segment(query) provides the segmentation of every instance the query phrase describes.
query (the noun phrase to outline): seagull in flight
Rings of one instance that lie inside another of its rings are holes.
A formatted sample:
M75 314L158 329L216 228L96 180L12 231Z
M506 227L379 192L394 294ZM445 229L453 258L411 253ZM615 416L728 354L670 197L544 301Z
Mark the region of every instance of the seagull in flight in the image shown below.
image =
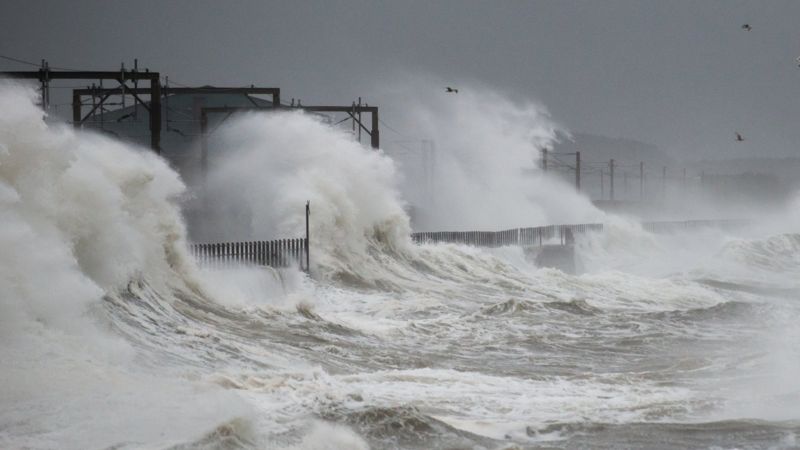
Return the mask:
M455 93L457 94L459 92L457 88L453 88L448 86L447 88L446 86L446 92L449 93Z
M738 132L735 132L735 136L736 136L735 140L738 142L743 142L745 140L742 135Z
M751 31L752 29L752 27L747 23L746 23L742 25L741 28L746 31Z

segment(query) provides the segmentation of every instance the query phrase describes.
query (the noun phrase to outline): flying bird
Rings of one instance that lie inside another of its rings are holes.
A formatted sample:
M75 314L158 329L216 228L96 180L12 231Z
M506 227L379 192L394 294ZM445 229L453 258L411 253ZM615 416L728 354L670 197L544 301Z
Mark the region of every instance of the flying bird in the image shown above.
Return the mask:
M742 25L741 28L746 31L751 31L752 29L752 27L747 23L746 23Z
M447 88L446 86L446 92L449 93L455 93L457 94L459 92L457 88L453 88L448 86Z
M738 132L735 132L736 139L734 139L738 142L743 142L745 140L742 135Z

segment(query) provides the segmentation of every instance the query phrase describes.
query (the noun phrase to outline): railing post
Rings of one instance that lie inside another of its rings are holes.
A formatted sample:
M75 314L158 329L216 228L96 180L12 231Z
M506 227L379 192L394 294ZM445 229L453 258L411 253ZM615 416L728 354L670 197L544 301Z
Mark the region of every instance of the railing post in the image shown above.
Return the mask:
M270 267L274 266L273 262L274 246L274 241L267 241L267 263Z

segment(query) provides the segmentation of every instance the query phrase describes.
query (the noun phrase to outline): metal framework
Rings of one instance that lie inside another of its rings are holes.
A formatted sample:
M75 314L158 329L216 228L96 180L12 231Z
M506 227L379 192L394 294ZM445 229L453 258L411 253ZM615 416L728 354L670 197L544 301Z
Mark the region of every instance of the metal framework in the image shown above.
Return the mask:
M358 126L370 136L371 147L375 149L380 148L378 107L375 106L359 105L355 104L348 106L309 106L301 105L286 107L281 105L280 109L299 109L314 112L343 112L348 114ZM265 108L256 106L250 107L205 107L200 109L201 157L201 170L204 175L207 171L208 157L208 145L207 138L209 133L208 128L208 118L209 114L221 113L226 114L224 121L234 113L263 110L273 110L278 108L277 104L273 102L273 108ZM361 113L371 113L371 128L367 129L359 118Z
M160 73L154 72L122 69L118 71L75 71L51 70L45 65L42 69L35 71L14 71L0 72L2 76L19 79L36 79L42 84L42 106L46 109L49 102L49 85L51 80L62 79L74 80L79 79L112 80L119 82L119 87L112 91L128 93L134 96L135 101L141 103L149 112L149 124L151 136L151 149L160 154L161 119L161 96ZM85 117L81 118L81 104L75 102L75 94L73 94L73 118L78 117L76 126L80 126L81 123L107 100L113 93L103 93L99 103L94 105L91 112ZM141 81L149 81L149 88L128 87L127 82L131 80L135 83ZM150 94L150 103L148 104L141 100L138 94Z
M80 127L97 109L102 107L104 101L114 95L131 95L150 112L150 108L140 99L139 95L150 93L148 88L128 88L121 86L116 88L96 88L74 89L72 101L73 115L73 123L75 127ZM209 86L203 87L175 87L163 86L160 93L165 99L172 94L182 94L186 95L199 94L236 94L245 95L253 104L253 108L260 108L249 95L271 95L272 108L278 108L280 104L280 88L266 87L213 87ZM82 115L84 97L90 97L92 101L92 108L86 115ZM160 106L159 108L159 130L160 128ZM151 116L151 131L152 129L152 114Z
M347 113L359 127L359 129L365 131L370 137L371 148L377 149L380 147L379 124L378 107L356 104L355 103L349 106L296 106L293 108L314 112L336 112ZM371 113L371 128L367 129L362 123L361 118L362 113Z

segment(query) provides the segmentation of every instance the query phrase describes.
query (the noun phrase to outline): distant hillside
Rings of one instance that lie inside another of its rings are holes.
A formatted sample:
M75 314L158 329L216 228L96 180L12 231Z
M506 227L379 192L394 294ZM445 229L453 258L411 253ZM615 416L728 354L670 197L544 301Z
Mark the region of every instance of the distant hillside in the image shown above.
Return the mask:
M618 163L627 164L637 164L643 160L646 165L665 166L672 166L676 163L674 159L660 152L655 145L627 138L614 138L598 135L583 133L574 133L571 138L564 135L559 136L561 142L554 145L554 151L558 153L568 153L580 151L582 160L589 162L604 162L614 158Z

